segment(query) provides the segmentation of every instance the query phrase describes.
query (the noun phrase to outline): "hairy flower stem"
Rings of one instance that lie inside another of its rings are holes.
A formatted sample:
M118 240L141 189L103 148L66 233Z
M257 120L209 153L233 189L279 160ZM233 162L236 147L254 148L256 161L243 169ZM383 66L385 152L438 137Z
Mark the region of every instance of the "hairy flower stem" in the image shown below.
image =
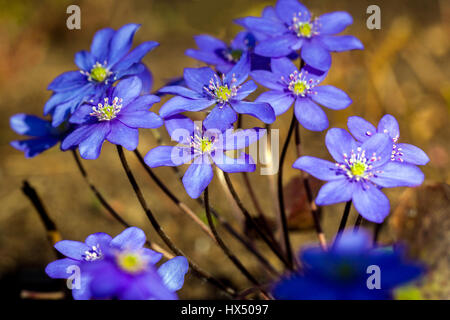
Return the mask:
M319 209L316 204L313 197L312 190L310 185L309 176L306 172L302 171L302 176L301 178L303 182L307 197L313 219L314 225L318 238L320 245L325 251L327 247L326 239L323 230L321 226L319 214ZM300 127L298 122L296 122L295 135L295 142L296 146L297 158L301 157L301 142Z
M294 268L294 264L291 244L289 238L287 220L285 209L284 197L283 186L283 165L287 154L287 150L297 121L294 113L293 114L286 139L281 152L277 185L278 183L278 196L280 211L280 215L282 227L282 235L283 235L285 251L286 251L288 266L287 264L288 269L293 270Z
M25 180L21 189L24 195L29 199L36 210L46 230L48 240L52 247L54 246L56 242L60 241L62 239L60 234L55 224L48 214L46 209L43 203L35 189L30 185L28 181ZM56 250L55 251L58 258L64 258L66 257Z
M202 220L195 214L191 208L190 208L184 203L177 198L167 187L145 163L143 158L139 151L136 149L134 152L137 158L147 173L162 191L169 197L172 202L176 205L205 232L209 237L215 241L214 237L210 230Z
M245 217L251 224L252 226L261 238L270 248L279 259L284 263L286 267L289 267L289 263L286 258L281 252L280 248L272 237L269 237L260 227L246 209L243 205L238 195L233 186L230 178L228 174L224 172L225 181L236 203Z
M240 261L227 246L220 237L215 227L210 210L209 206L209 202L208 187L204 190L204 198L206 213L207 220L212 232L215 237L217 242L225 254L249 281L256 286L260 287L260 284L245 267ZM267 294L264 290L260 288L261 292L267 296Z
M201 269L191 260L177 247L175 245L161 227L151 211L148 206L143 195L141 190L129 166L122 148L121 146L117 145L117 149L119 157L125 172L142 207L153 227L160 237L173 253L178 256L184 256L188 259L189 263L190 268L196 273L200 274L210 282L213 283L231 295L233 295L237 292L234 289L224 285L223 283L216 279L211 276Z
M348 201L347 200L344 210L340 223L335 239L333 244L333 248L336 245L339 239L342 232L344 231L348 218L351 208L352 204L352 200Z

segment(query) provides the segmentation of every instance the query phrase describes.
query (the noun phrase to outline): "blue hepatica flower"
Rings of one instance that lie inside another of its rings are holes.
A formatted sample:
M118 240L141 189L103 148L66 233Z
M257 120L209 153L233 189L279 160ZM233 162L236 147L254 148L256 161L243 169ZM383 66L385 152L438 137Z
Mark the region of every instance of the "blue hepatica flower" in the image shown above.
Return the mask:
M268 103L243 101L248 95L257 89L256 84L251 80L244 83L247 78L250 71L250 67L248 62L249 56L245 55L241 59L229 72L220 76L208 67L195 69L187 67L184 71L184 79L188 88L181 86L168 86L163 88L158 92L178 95L166 102L160 109L160 115L165 118L187 111L201 111L213 105L215 105L204 121L205 126L222 130L228 129L237 119L237 113L248 114L257 118L266 123L271 123L275 121L275 115L273 109Z
M367 233L362 231L357 232L347 231L342 234L336 244L329 251L325 251L319 247L306 248L300 253L300 258L304 267L302 274L295 274L281 280L274 286L273 293L276 299L295 300L369 300L392 299L392 290L420 277L425 271L423 266L414 262L407 261L404 250L399 248L394 249L382 248L371 248L371 239ZM374 266L379 268L379 288L376 287L378 281L369 279L373 273L375 277ZM368 283L370 284L372 289L369 289Z
M66 123L56 128L51 125L51 121L40 118L33 115L21 114L16 114L10 118L10 126L18 134L29 136L29 139L12 141L10 144L16 149L24 152L26 158L31 158L54 146L65 137L70 130L70 126Z
M136 150L138 143L138 128L155 128L159 127L163 124L163 120L156 114L148 110L153 104L160 101L160 98L154 95L140 95L142 87L142 81L137 77L133 77L120 81L117 86L108 89L106 96L96 104L86 103L79 107L70 118L68 121L79 126L64 139L61 145L61 150L66 150L75 146L79 147L80 155L85 159L95 159L99 156L103 142L106 140L114 144L122 146L128 150Z
M363 49L363 45L356 37L348 35L335 35L341 32L348 26L353 23L352 17L346 12L335 12L324 14L314 19L308 9L302 4L295 0L278 0L275 7L275 10L267 9L265 15L261 17L248 17L237 20L237 23L254 33L263 33L268 35L267 39L259 42L255 48L255 53L263 56L279 58L287 56L293 51L301 50L301 57L306 63L316 69L324 71L328 70L331 65L331 58L330 51L338 52L356 49Z
M140 26L136 24L127 24L116 31L110 28L101 29L95 35L91 45L90 52L85 50L78 52L75 56L75 63L81 70L65 72L53 80L47 88L54 92L44 107L44 115L51 114L53 118L53 126L58 126L63 122L84 102L97 99L105 93L108 88L112 86L114 82L123 78L134 75L141 77L145 85L144 89L149 91L151 83L151 74L140 61L147 53L159 44L153 41L144 42L131 51L132 41L135 33Z
M413 145L404 143L398 143L400 132L398 122L393 116L388 114L381 119L378 124L378 128L375 127L367 121L362 118L355 116L348 118L348 127L350 132L358 141L363 142L367 141L374 133L384 133L389 135L393 142L393 147L391 156L391 160L408 163L416 165L424 165L428 163L429 159L425 152L419 148Z
M155 265L162 257L161 253L143 247L146 240L145 234L141 229L131 226L114 238L104 233L96 233L87 237L85 242L65 240L55 243L55 248L67 257L50 263L46 268L46 273L52 278L73 278L74 268L79 268L80 283L77 289L77 279L73 280L72 294L75 300L102 299L139 300L154 299L177 299L176 291L183 286L185 274L188 270L188 262L186 258L180 256L171 259L163 264L157 269Z
M296 160L292 167L305 171L318 179L328 181L320 190L315 201L318 205L328 205L352 200L357 211L366 219L380 224L389 213L390 207L389 200L379 188L385 188L405 186L411 187L420 185L424 181L424 176L420 169L413 165L391 161L391 152L393 148L393 143L389 136L383 133L374 134L362 144L356 142L350 134L344 129L332 128L327 132L325 141L328 150L334 159L335 163L309 156L303 156Z
M162 166L176 166L192 162L185 173L182 180L184 186L189 196L194 199L199 197L212 180L213 176L213 163L220 169L225 172L231 173L236 172L252 172L257 168L251 156L243 152L239 158L231 158L223 153L227 151L243 149L252 143L256 141L265 134L266 130L258 128L249 129L233 132L233 129L225 130L219 130L215 128L210 128L206 125L203 126L194 124L192 120L182 115L176 115L165 120L165 125L172 139L180 143L176 146L159 146L149 151L144 159L147 165L152 168Z
M256 38L251 32L244 31L237 34L235 38L231 41L230 46L218 39L208 35L199 35L195 37L195 40L199 49L198 50L192 49L185 50L187 55L193 58L215 66L217 71L221 73L228 73L236 63L240 60L243 55L250 55L249 61L251 70L268 70L269 68L270 58L260 56L253 53L256 42Z
M306 65L300 72L296 67L288 58L271 59L271 66L272 72L261 70L253 71L251 75L253 79L272 90L262 93L254 102L267 102L273 107L276 116L285 113L294 102L294 113L298 120L305 128L315 131L322 131L328 127L328 120L326 114L316 103L318 103L328 108L335 110L343 109L349 106L353 102L350 98L344 91L329 85L318 86L327 74L322 72L320 73Z

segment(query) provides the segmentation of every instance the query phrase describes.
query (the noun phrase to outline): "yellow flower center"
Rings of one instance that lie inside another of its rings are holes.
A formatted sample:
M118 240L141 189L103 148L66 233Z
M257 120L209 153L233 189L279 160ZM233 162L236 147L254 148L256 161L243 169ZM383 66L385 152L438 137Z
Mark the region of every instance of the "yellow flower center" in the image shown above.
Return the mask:
M137 273L141 271L145 270L146 266L147 266L147 262L139 253L133 252L126 252L118 254L117 258L117 262L120 268L125 271L131 273Z
M108 71L104 67L99 64L97 64L91 69L90 73L90 77L94 80L98 82L103 82L108 76Z
M207 152L211 150L212 146L212 142L207 138L203 138L201 141L201 151L203 152Z
M298 32L301 36L309 38L312 34L312 25L308 22L304 22L306 23L300 23L298 27Z
M231 90L226 86L219 86L216 90L215 95L216 93L216 97L221 101L225 101L224 102L228 101L228 99L231 94Z
M295 83L294 86L293 90L296 95L301 95L305 93L308 88L307 84L303 81L299 81Z
M353 176L362 176L365 172L367 167L366 164L365 164L361 162L355 162L350 168L350 170Z

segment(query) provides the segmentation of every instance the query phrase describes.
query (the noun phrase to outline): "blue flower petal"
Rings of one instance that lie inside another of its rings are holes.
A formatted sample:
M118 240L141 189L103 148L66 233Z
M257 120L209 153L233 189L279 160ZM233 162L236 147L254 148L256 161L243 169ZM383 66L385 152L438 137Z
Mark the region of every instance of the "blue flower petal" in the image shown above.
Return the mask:
M20 140L10 141L10 145L16 149L23 152L26 158L31 158L54 146L54 145L58 143L59 139L54 137L41 137L39 138L35 138L24 140Z
M354 191L352 199L354 205L356 209L365 219L375 223L379 223L383 222L385 218L389 213L390 209L390 205L389 200L386 195L375 186L368 184L356 183L354 187Z
M342 32L345 28L353 23L353 18L349 13L342 11L333 12L324 14L318 17L318 21L320 26L319 30L320 34L336 34Z
M184 148L168 146L158 146L148 152L144 158L145 163L152 168L162 166L176 166L187 163L192 159L192 155L189 148Z
M142 82L138 77L134 76L120 81L114 89L111 95L111 99L117 97L122 99L122 105L126 107L129 103L136 99L140 95L142 88Z
M102 232L98 232L90 235L85 239L85 243L90 247L97 246L95 247L100 247L100 248L103 252L102 248L108 248L112 238L111 236L107 234Z
M325 142L328 150L331 155L336 161L340 163L344 163L345 159L344 154L350 155L351 150L356 150L357 144L353 138L346 130L338 128L331 128L327 133L325 138Z
M273 90L277 90L281 91L286 87L282 85L280 81L282 79L276 78L276 77L273 73L265 70L255 70L257 71L252 71L250 74L253 79L260 84L268 88Z
M371 123L360 117L354 116L352 116L348 118L347 125L351 134L359 141L362 142L366 141L371 136L377 132L377 130Z
M166 118L171 116L177 114L188 111L200 111L214 104L216 100L202 99L190 99L178 96L176 96L167 101L160 109L159 112L161 117Z
M47 265L45 269L45 271L49 277L53 278L54 279L65 279L71 276L73 272L68 272L68 268L74 266L78 266L80 262L69 258L63 258L65 259L60 259L52 262Z
M114 35L111 40L110 45L109 57L107 62L109 66L113 66L120 60L125 56L130 49L132 45L133 38L135 33L140 26L141 25L135 24L126 24L119 29Z
M246 114L250 115L257 118L263 122L268 124L273 123L276 119L275 113L272 107L268 103L258 102L236 101L231 102L233 108L237 113Z
M398 123L396 119L391 115L387 114L382 117L378 124L378 128L377 129L379 133L384 133L388 134L391 138L397 138L400 136L400 132Z
M96 159L100 156L101 148L103 143L110 131L110 123L98 123L100 124L89 125L94 127L90 135L83 140L79 145L79 150L80 154L83 159Z
M309 21L311 17L308 9L302 4L296 0L278 0L275 6L276 12L279 18L283 20L285 24L291 25L295 14L301 22L305 21Z
M293 35L289 34L287 35L279 36L262 41L257 44L255 48L255 53L262 56L278 58L287 56L293 51L292 47L296 45L301 40Z
M303 127L309 130L314 131L321 131L325 130L328 126L328 120L326 115L324 111L316 104L308 98L297 98L295 102L294 111L297 119Z
M160 260L163 256L163 254L159 252L146 248L142 248L142 255L146 257L147 258L149 263L153 265L160 261Z
M278 74L282 76L287 80L289 79L290 73L291 75L294 71L298 71L297 67L294 64L290 59L286 58L272 58L271 61L271 68L273 73Z
M160 44L154 41L148 41L142 43L136 47L136 48L131 51L123 58L110 69L114 71L117 70L122 70L127 69L130 67L134 64L140 62L143 57L149 52L158 46Z
M131 111L125 112L119 114L117 118L118 120L127 126L133 128L143 128L152 129L157 128L163 125L163 121L161 117L154 113L149 111Z
M142 84L142 87L141 94L149 94L152 88L153 84L153 76L151 72L143 63L138 64L142 66L142 71L135 75L141 80Z
M87 71L85 72L90 72L92 68L96 62L94 58L91 54L91 53L85 50L84 50L77 52L75 55L75 64L82 70Z
M257 85L251 80L250 80L246 82L238 89L237 95L233 98L237 100L242 100L244 99L253 92L257 89Z
M361 146L362 150L365 150L367 157L371 157L374 153L379 159L371 164L375 168L379 167L383 165L387 162L391 160L391 156L393 145L392 140L385 134L377 133L364 142Z
M223 143L223 150L237 150L245 148L250 145L257 141L266 134L267 130L260 128L252 128L248 129L233 131L233 128L226 131L225 135L223 135L224 140Z
M84 125L79 127L65 137L61 144L61 148L64 152L65 151L73 147L78 145L88 137L96 128L95 126L89 125Z
M423 183L424 179L424 175L420 169L414 165L407 164L398 162L389 162L380 170L381 172L377 173L376 176L371 178L371 181L382 187L403 187L401 186L409 187L413 187L418 186Z
M243 54L239 61L235 64L231 70L226 74L224 82L226 85L227 83L229 88L233 85L239 86L240 85L247 79L250 72L250 58L249 54ZM233 83L233 79L235 79L234 81Z
M190 119L182 114L178 114L164 119L164 123L167 131L172 140L182 144L189 145L191 141L191 137L194 131L194 122Z
M79 280L80 282L80 288L77 288L73 287L72 290L72 295L75 301L76 300L90 300L92 296L90 289L90 285L91 277L88 275L82 275Z
M158 93L176 95L192 99L201 99L203 96L197 92L182 86L167 86L158 90Z
M315 200L316 204L321 206L325 205L329 205L348 201L352 199L353 190L355 185L345 178L341 177L340 179L334 180L329 182L322 186Z
M294 101L294 98L291 93L279 91L272 90L262 93L254 102L265 102L270 104L274 111L276 116L278 116L286 112L291 106Z
M129 104L127 106L123 106L119 115L123 112L125 113L127 112L144 111L148 111L152 106L154 104L160 101L160 99L158 96L154 95L147 94L147 95L140 96L134 100Z
M353 36L349 35L345 35L341 36L320 36L320 40L325 46L329 51L340 52L351 50L363 50L364 46L359 39Z
M335 163L317 158L308 156L302 156L294 162L293 167L297 169L302 170L317 178L321 180L326 180L326 181L339 179L343 176L336 175L336 167Z
M172 291L176 291L181 289L184 283L184 275L188 272L189 266L188 260L182 256L178 256L169 260L160 266L158 273L161 277L165 286Z
M237 23L247 29L254 32L272 35L274 36L279 35L287 31L286 27L281 21L272 19L268 19L256 17L247 17L234 21Z
M214 78L216 74L211 68L207 67L201 68L184 68L184 79L188 87L195 91L199 93L204 93L204 87L209 85L210 80Z
M213 52L208 52L192 49L187 49L185 52L186 55L197 60L199 60L212 65L216 65L224 62L224 60L215 53Z
M52 90L57 92L70 90L78 88L86 84L87 80L86 76L80 73L80 71L70 71L63 73L57 77L48 85L47 89Z
M425 152L419 148L410 144L401 143L397 144L397 150L399 150L403 155L401 157L404 162L416 165L424 165L428 163L430 159L429 158Z
M234 122L237 121L237 115L235 111L227 104L221 106L218 105L213 108L209 114L208 114L203 122L203 126L207 129L217 129L221 131L224 131L232 127Z
M227 48L227 45L222 41L209 35L198 35L194 37L194 39L197 45L201 50L206 51L210 51L212 52L218 49L223 49Z
M327 71L331 65L331 55L327 49L318 41L311 40L306 42L305 42L302 48L301 55L302 59L304 60L306 64L311 66L316 69L323 71Z
M192 163L186 171L183 177L182 181L186 191L191 198L195 199L199 197L209 184L213 177L213 170L210 163L205 162L200 164Z
M146 237L144 232L140 229L136 227L129 227L123 231L118 235L111 240L110 245L113 247L123 250L134 250L141 249L144 245L146 241Z
M345 108L349 106L352 102L351 98L343 91L333 86L327 85L322 86L318 86L313 89L317 94L311 95L311 99L316 102L328 108L335 110L340 110Z
M96 61L102 64L107 60L109 51L109 44L116 31L111 28L105 28L96 32L93 38L90 49L91 54L95 57Z
M43 137L48 136L51 130L51 126L49 121L43 119L33 115L29 115L21 113L22 114L17 114L13 115L10 119L10 127L17 133L22 135L26 135L36 137Z
M68 240L63 240L58 242L54 245L55 249L67 257L76 260L83 260L84 255L86 251L90 250L90 248L84 243L76 241Z
M122 146L129 151L133 151L137 148L139 139L139 134L138 129L129 127L120 121L112 121L111 124L111 129L109 133L105 138L111 143ZM151 114L150 111L146 113ZM145 116L145 114L142 115ZM162 125L162 119L161 122Z
M216 152L212 157L215 164L219 168L223 171L228 173L245 172L252 172L256 170L256 165L254 161L251 156L245 153L242 153L239 158L231 158L227 156L221 152Z

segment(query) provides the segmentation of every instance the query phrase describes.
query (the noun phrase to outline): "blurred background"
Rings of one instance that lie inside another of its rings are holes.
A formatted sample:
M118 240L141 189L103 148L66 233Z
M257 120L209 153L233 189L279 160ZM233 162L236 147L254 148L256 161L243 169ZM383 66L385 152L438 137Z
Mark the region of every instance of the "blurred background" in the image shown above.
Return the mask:
M143 59L153 72L155 90L170 79L182 75L183 68L202 65L183 54L187 48L196 48L193 35L208 33L229 42L241 28L231 20L248 15L259 16L265 5L273 5L276 1L238 0L216 1L207 0L99 1L0 1L0 108L3 115L0 126L0 296L4 298L27 297L27 291L51 291L56 285L47 279L43 268L56 257L47 240L45 229L33 207L20 190L25 178L36 188L63 238L82 241L89 234L101 231L114 235L124 230L102 207L83 181L70 153L61 152L55 147L32 159L25 159L23 155L8 145L11 140L20 138L9 129L9 117L16 113L42 114L43 105L50 96L47 85L62 72L76 69L73 59L77 51L89 48L92 37L98 29L106 27L116 28L131 22L143 24L134 39L134 45L151 39L162 44ZM355 102L343 111L328 112L331 127L346 128L347 116L360 115L375 124L386 112L399 119L401 134L400 141L417 145L427 153L431 160L423 169L427 179L421 187L413 189L399 188L386 190L391 202L392 212L381 231L381 242L403 241L408 245L412 256L425 262L429 270L428 275L415 287L409 290L407 296L426 299L449 299L450 197L449 179L450 45L450 2L444 0L416 1L355 1L307 0L303 2L316 15L343 9L353 14L354 22L344 33L356 35L365 45L366 50L334 54L332 68L325 82L345 90ZM131 153L127 153L132 168L135 172L150 206L173 241L200 265L214 275L243 289L250 286L222 253L202 231L179 211L149 178ZM121 168L114 146L106 142L98 160L83 162L94 182L111 203L130 223L143 229L149 238L161 244L138 203ZM285 179L291 234L295 250L316 240L297 171L290 167L296 157L293 144L286 160ZM243 231L242 220L215 175L211 189L211 204L239 231ZM274 218L276 203L271 194L271 178L254 173L249 176L267 216ZM179 293L181 298L223 298L215 288L189 274L184 287ZM156 172L182 200L194 209L201 219L205 219L202 208L187 195L173 172L167 168L157 168ZM313 133L302 129L303 153L317 157L330 158L323 144L325 133ZM322 219L327 239L333 238L344 207L342 203L322 209ZM225 240L242 259L249 269L264 278L256 260L241 246L219 229ZM381 30L367 30L366 25L366 7L375 3L381 7ZM66 7L75 3L81 7L81 30L68 30L66 26ZM255 211L240 174L233 174L232 178L238 192L251 212ZM150 130L141 130L139 150L144 154L157 143ZM291 115L288 111L272 126L280 129L280 138L284 140ZM255 243L273 264L279 263L261 243ZM252 118L243 117L243 125L247 127L263 125ZM352 210L348 225L353 224L357 212ZM373 225L367 222L362 225L373 230ZM157 104L152 111L157 111L162 104Z

